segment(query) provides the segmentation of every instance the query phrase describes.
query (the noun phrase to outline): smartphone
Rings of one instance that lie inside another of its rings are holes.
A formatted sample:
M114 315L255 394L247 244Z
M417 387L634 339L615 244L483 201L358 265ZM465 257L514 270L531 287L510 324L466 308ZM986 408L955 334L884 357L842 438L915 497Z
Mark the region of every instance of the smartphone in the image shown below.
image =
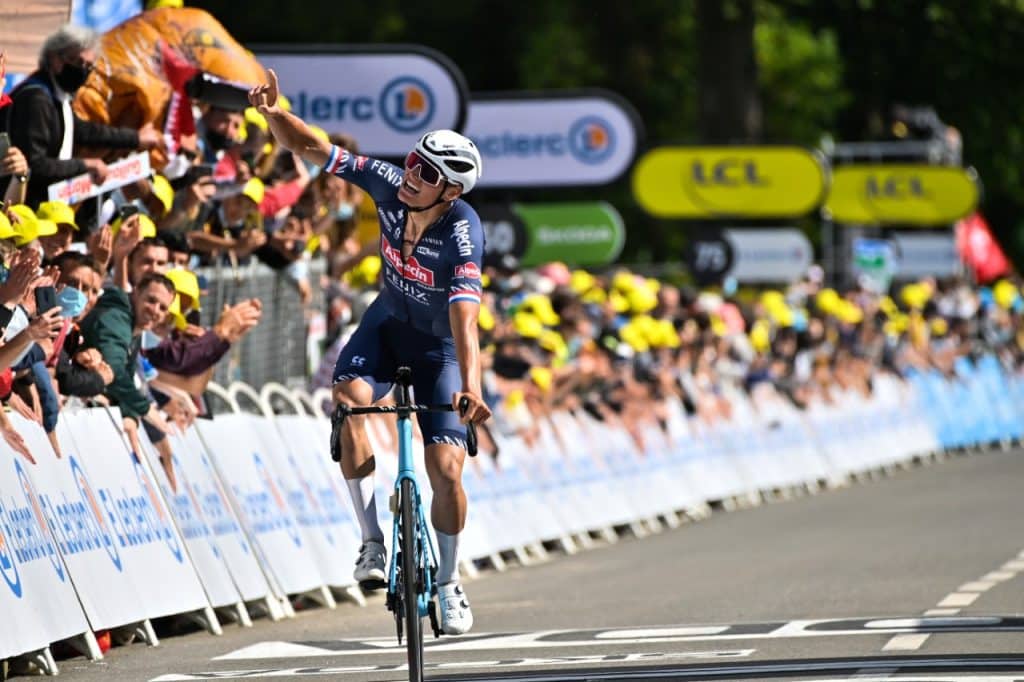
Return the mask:
M55 288L52 286L44 286L35 288L34 292L36 308L36 314L41 315L47 312L53 308L59 305Z
M139 207L133 204L123 204L118 210L118 214L122 221L133 215L139 213Z
M6 155L11 145L9 133L3 131L0 135L0 158Z

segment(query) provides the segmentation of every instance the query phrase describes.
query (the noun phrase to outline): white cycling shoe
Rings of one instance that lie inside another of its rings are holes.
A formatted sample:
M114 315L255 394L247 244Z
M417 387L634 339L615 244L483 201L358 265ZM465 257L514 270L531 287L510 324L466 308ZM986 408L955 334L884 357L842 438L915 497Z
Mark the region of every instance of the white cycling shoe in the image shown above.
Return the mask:
M382 587L386 580L386 549L382 542L371 540L362 544L354 573L354 579L359 583L367 587Z
M461 584L457 581L438 586L438 598L441 615L441 629L444 634L451 635L461 635L467 633L473 626L473 617L468 598Z

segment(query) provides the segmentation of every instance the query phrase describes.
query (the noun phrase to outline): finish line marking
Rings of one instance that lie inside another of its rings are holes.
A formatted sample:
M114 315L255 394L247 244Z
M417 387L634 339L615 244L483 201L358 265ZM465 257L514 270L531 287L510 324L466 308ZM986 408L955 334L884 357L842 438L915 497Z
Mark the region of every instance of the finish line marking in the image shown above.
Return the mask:
M958 590L949 594L938 603L937 608L926 611L924 615L955 615L964 607L971 605L985 592L1001 582L1013 579L1024 567L1024 549L1016 557L1003 564L998 570L990 572L978 579L961 585ZM902 634L892 637L883 647L882 651L911 651L918 650L928 640L929 634Z
M948 632L967 633L1024 632L1024 616L991 616L977 617L949 616L886 619L824 619L709 626L677 626L588 630L543 631L530 633L493 633L426 641L423 648L428 652L451 652L608 646L686 642L724 642L753 640L888 634L917 636ZM215 661L345 656L379 654L397 654L405 651L393 637L356 640L307 641L303 642L269 641L247 646L214 658Z
M648 664L680 659L730 659L748 657L755 653L756 649L739 649L735 650L658 653L642 653L522 658L476 661L466 661L439 663L424 663L425 670L440 671L481 668L511 668L562 665L599 665L612 663L637 664ZM398 672L404 672L409 669L406 663L387 665L367 665L251 670L217 671L183 674L166 674L153 679L149 682L187 682L197 680L274 677L288 677Z

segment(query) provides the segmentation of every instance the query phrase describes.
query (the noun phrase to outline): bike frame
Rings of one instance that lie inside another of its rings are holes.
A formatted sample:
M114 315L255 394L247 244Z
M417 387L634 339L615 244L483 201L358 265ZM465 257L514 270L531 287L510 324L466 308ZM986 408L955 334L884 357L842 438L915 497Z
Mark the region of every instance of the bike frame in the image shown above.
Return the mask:
M412 412L407 405L399 405L397 410L398 418L397 424L399 447L399 465L394 487L393 499L397 502L403 480L410 480L414 494L413 506L416 511L416 532L427 551L423 553L424 589L418 593L418 602L417 606L420 617L427 616L429 603L436 592L434 576L438 563L436 549L428 531L419 488L416 476L412 448L413 437L411 418ZM388 593L397 594L397 563L400 529L399 508L397 504L392 507L394 512L392 553L389 562ZM406 539L406 545L402 551L414 550L415 544Z

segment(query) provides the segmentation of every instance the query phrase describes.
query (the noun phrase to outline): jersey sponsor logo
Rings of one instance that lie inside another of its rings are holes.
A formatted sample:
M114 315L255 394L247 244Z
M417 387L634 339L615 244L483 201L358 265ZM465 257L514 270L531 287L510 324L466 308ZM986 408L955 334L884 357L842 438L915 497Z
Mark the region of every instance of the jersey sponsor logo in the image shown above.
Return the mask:
M401 291L406 300L412 300L425 306L430 306L429 294L426 291L409 281L400 279L396 272L389 270L387 273L387 281L394 287Z
M469 234L469 220L460 220L454 224L452 233L457 246L458 254L463 257L471 256L473 249L473 245L472 240Z
M436 250L428 248L424 246L418 246L415 251L415 252L428 257L433 258L440 258L440 252Z
M440 247L443 246L443 241L437 238L429 237L422 237L420 240L422 243Z
M368 157L360 155L355 156L355 161L354 166L357 171L362 171L364 168L368 160Z
M402 184L403 172L391 164L374 159L370 166L371 170L375 172L393 186L398 187Z
M407 279L412 280L427 286L433 287L435 279L433 270L422 266L414 256L410 256L404 263L399 249L393 247L384 239L381 240L381 246L385 259Z
M455 267L454 273L455 277L462 277L470 279L481 279L481 273L479 268L475 262L469 262Z
M460 438L449 435L434 435L431 441L435 444L442 444L455 446L466 450L466 445L465 440Z
M614 152L614 133L610 125L601 118L594 116L588 116L577 120L569 130L569 145L571 153L581 162L589 164L596 164L604 161Z
M366 357L357 355L352 357L349 364L355 367L361 367L365 366L366 361Z
M400 132L411 132L425 129L433 117L435 106L433 93L426 83L417 78L407 76L397 78L386 84L381 93L379 101L379 108L383 121L393 129Z

